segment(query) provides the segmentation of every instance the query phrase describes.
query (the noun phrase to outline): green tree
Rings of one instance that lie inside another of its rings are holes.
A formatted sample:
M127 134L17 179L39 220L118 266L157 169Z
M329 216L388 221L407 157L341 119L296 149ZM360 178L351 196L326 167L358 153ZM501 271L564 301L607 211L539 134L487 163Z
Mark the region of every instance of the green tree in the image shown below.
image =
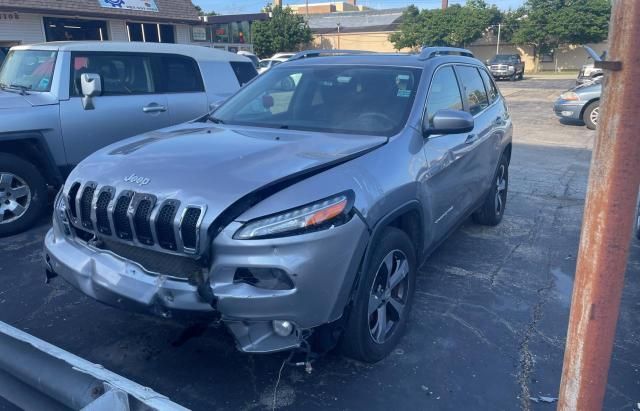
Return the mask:
M608 24L610 16L611 5L609 0L527 0L519 12L522 16L517 23L510 40L515 43L531 45L534 49L534 54L538 62L541 55L549 53L556 49L561 44L578 44L595 43L605 40L608 35Z
M465 46L482 37L485 32L493 25L498 23L501 18L501 12L494 6L488 6L484 0L467 0L465 6L453 5L444 10L438 9L425 9L420 11L414 6L408 7L403 14L402 21L398 31L390 35L389 39L396 49L409 48L417 48L424 45L435 46Z
M213 11L207 12L206 12L199 6L192 3L192 4L197 11L199 16L214 16L218 14Z
M302 46L312 41L312 33L307 23L302 16L294 13L289 7L285 8L278 6L272 8L269 5L265 11L271 13L272 17L268 20L254 23L252 27L254 50L259 57L264 58L279 52L298 50Z

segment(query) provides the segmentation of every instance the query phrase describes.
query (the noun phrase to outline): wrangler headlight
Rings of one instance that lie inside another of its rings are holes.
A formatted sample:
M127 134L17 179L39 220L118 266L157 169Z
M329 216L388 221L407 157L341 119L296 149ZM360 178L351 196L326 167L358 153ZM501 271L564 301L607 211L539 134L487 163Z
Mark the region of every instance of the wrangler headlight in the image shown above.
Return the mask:
M347 192L297 208L261 218L248 222L235 233L234 238L240 240L269 238L299 234L323 229L342 224L348 220L352 206L352 194Z

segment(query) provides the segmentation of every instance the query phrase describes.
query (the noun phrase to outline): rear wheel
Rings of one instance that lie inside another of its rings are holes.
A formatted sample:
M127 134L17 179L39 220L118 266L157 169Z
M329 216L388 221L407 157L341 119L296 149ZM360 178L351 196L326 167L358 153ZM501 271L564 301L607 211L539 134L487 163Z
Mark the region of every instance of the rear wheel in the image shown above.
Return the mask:
M405 232L393 227L387 227L383 233L379 242L374 247L368 271L363 274L354 305L349 317L346 329L342 337L341 350L346 355L365 362L377 362L386 357L397 345L405 329L411 307L415 285L416 259L414 246Z
M503 155L501 159L492 184L490 191L481 207L473 214L474 221L479 224L493 226L498 225L502 220L507 201L508 183L508 159Z
M46 183L38 169L32 164L16 156L10 154L0 153L0 236L7 236L24 231L32 226L43 213L46 205L47 197Z
M589 104L585 109L583 116L583 120L588 129L596 130L599 119L599 101L596 101Z

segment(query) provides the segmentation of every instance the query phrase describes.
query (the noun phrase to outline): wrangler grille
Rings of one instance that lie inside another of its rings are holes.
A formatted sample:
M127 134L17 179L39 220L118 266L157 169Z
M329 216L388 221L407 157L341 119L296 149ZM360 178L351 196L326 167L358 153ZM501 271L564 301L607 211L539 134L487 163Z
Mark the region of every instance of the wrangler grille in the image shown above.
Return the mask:
M134 247L151 248L161 253L165 250L190 254L198 254L200 225L206 208L202 206L190 205L182 206L178 200L170 199L158 202L155 196L126 190L117 192L113 187L107 186L100 187L94 183L83 184L76 182L71 187L68 194L70 213L74 218L72 222L77 236L81 239L96 237L100 240L124 243ZM150 261L145 261L145 266L151 265Z

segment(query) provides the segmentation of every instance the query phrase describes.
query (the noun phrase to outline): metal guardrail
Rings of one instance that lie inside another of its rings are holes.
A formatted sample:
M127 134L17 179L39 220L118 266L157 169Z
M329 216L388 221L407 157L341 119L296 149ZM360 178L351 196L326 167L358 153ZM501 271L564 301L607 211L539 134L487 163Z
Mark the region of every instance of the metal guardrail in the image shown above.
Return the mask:
M42 410L55 411L68 410L101 411L157 410L168 411L189 411L168 398L150 389L114 373L97 364L92 363L4 323L0 321L0 396L24 410Z

